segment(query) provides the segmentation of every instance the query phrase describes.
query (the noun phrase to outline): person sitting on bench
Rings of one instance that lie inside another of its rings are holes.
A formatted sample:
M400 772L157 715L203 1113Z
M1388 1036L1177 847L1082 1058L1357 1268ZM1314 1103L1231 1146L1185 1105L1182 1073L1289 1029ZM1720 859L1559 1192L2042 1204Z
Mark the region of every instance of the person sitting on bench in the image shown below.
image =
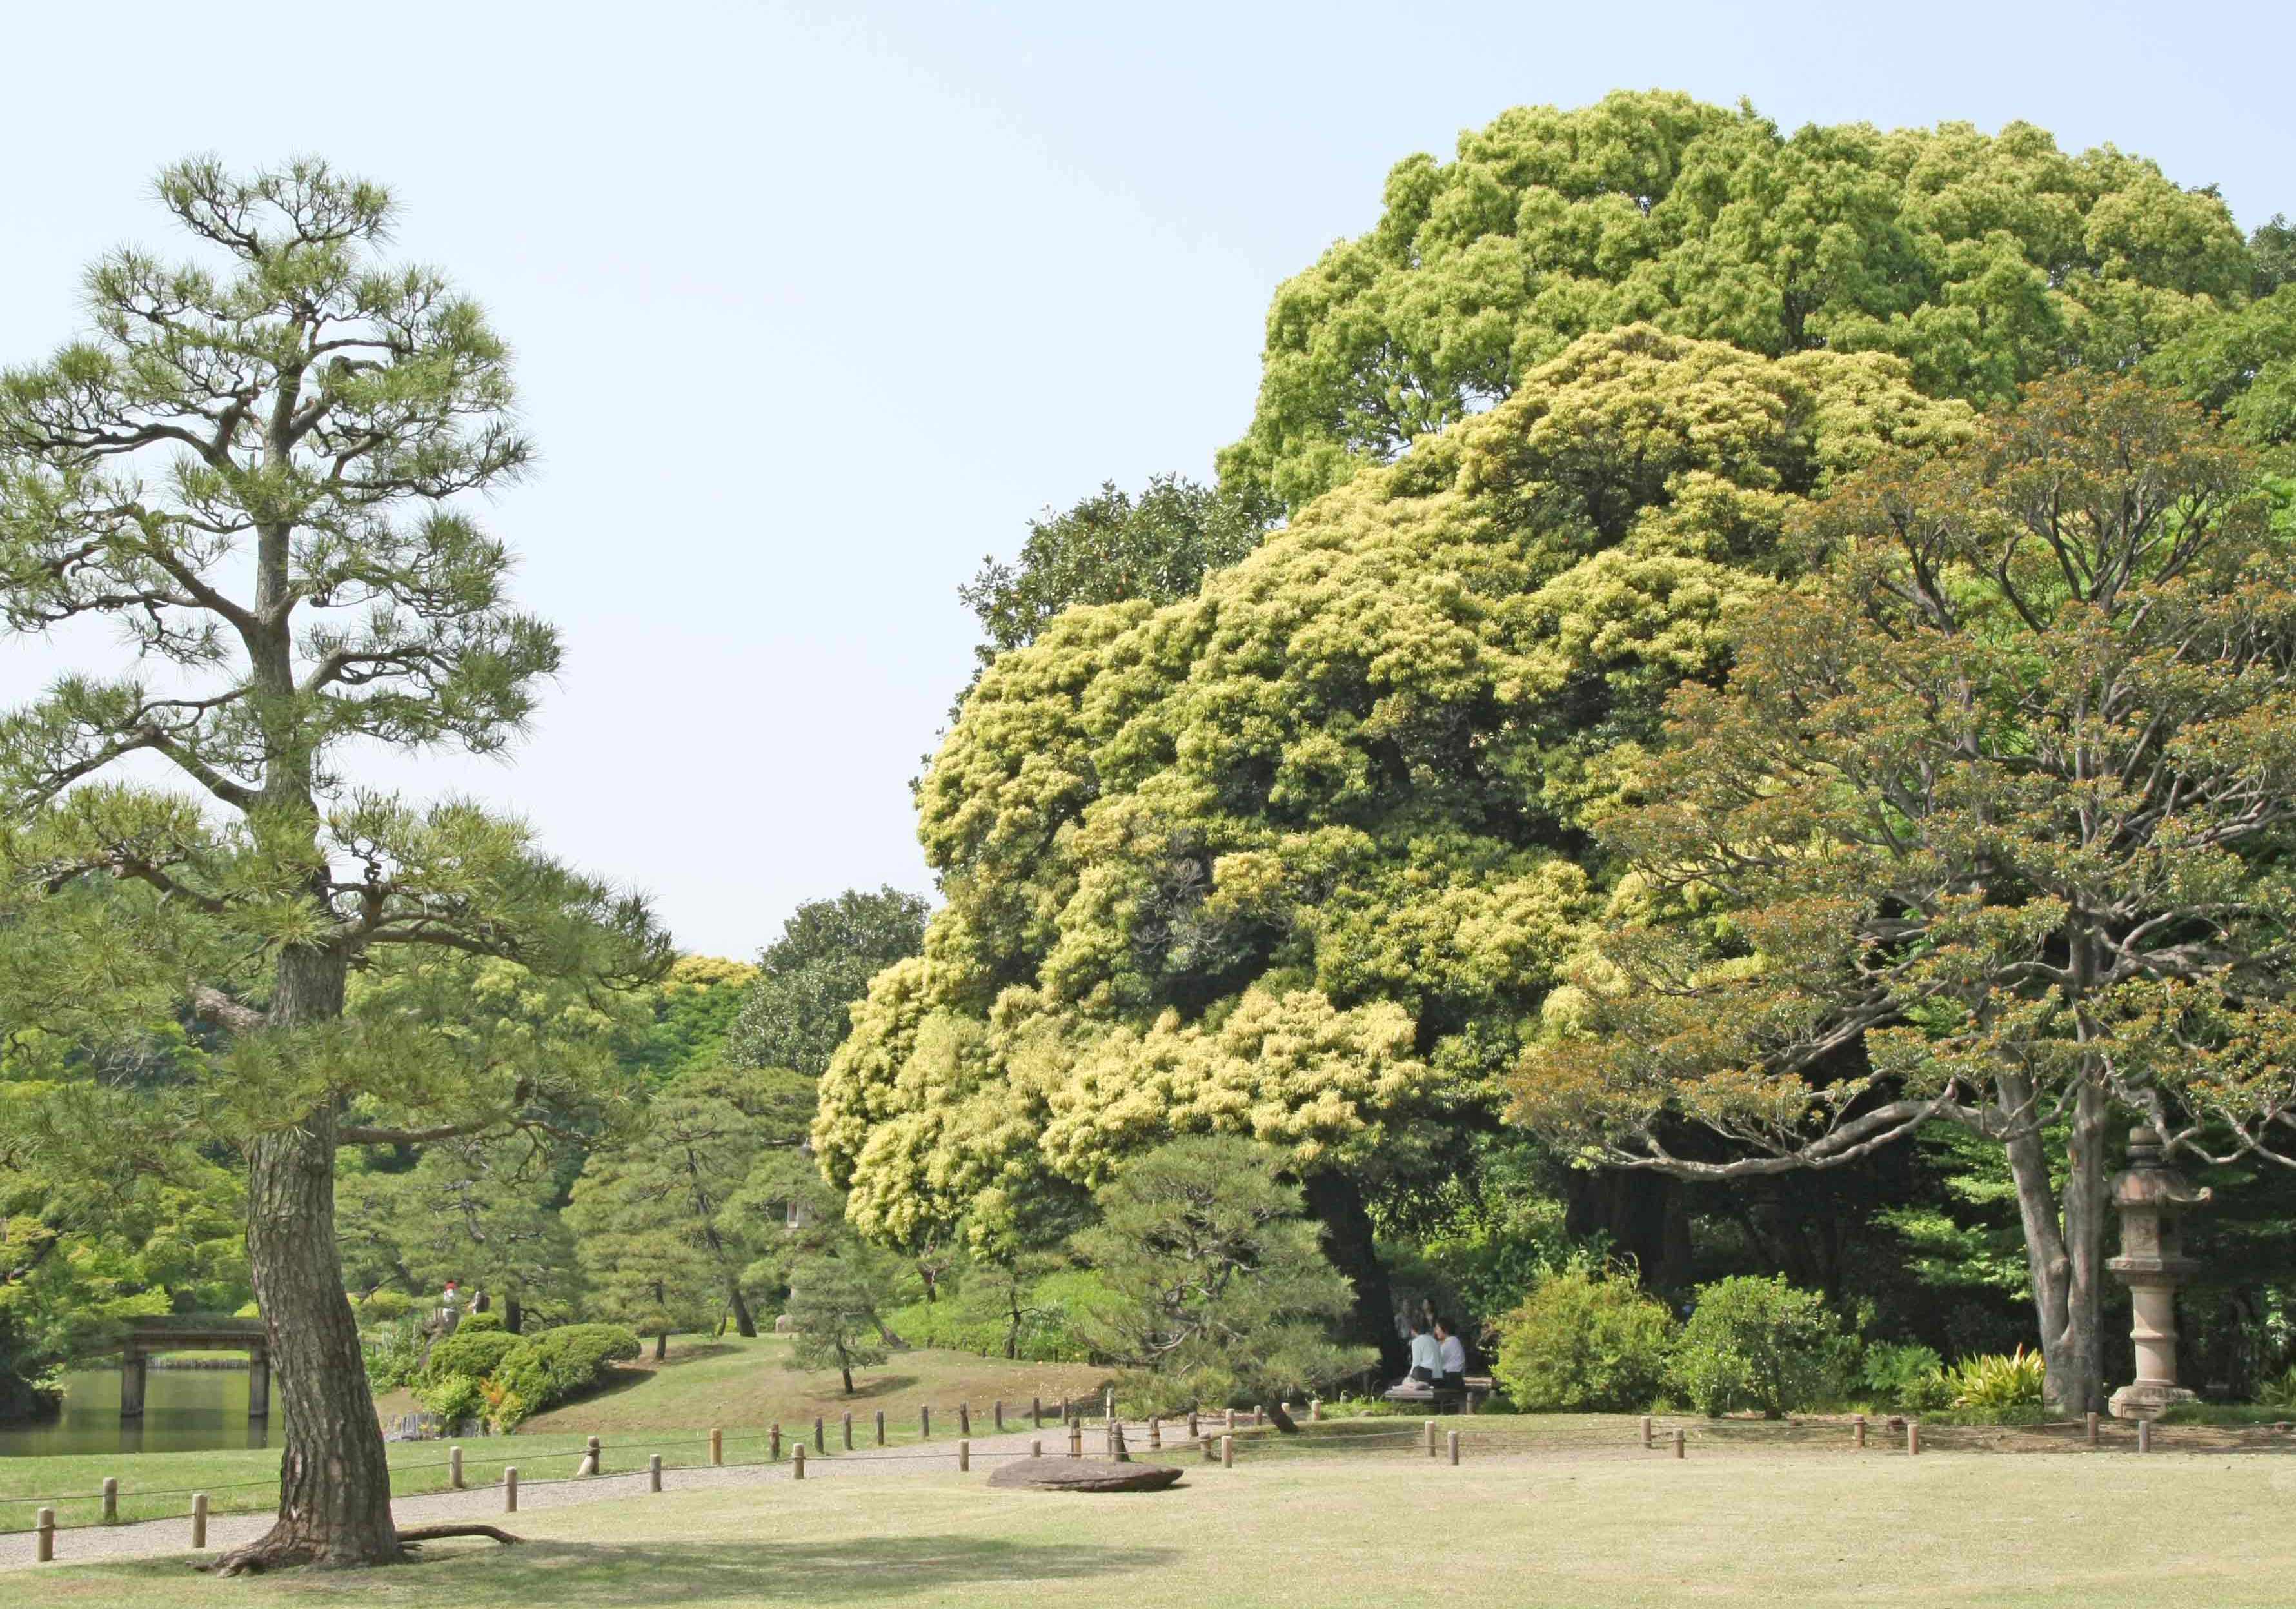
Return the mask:
M1414 1316L1411 1322L1409 1380L1432 1388L1439 1381L1442 1371L1440 1347L1437 1340L1428 1333L1425 1322Z
M1439 1318L1434 1325L1433 1334L1437 1341L1439 1363L1439 1386L1444 1391L1465 1394L1464 1374L1466 1357L1464 1342L1449 1321Z

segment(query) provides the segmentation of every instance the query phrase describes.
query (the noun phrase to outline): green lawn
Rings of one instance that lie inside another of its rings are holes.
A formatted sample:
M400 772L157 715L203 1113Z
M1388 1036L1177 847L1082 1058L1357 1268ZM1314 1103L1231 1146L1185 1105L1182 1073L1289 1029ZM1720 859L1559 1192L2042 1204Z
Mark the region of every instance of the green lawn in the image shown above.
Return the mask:
M2191 1456L2012 1458L1955 1454L1862 1459L1718 1449L1685 1462L1628 1452L1566 1451L1447 1465L1405 1455L1240 1461L1234 1472L1196 1466L1168 1493L1097 1498L989 1490L980 1476L834 1477L743 1490L701 1491L520 1515L525 1547L440 1544L420 1564L381 1571L216 1582L172 1560L118 1568L53 1566L0 1574L0 1609L17 1605L144 1609L360 1604L381 1605L1018 1605L1104 1602L1140 1609L1314 1609L1430 1603L1588 1609L1659 1605L2286 1605L2296 1541L2285 1523L2296 1467L2277 1458Z
M761 1461L767 1456L767 1428L778 1419L789 1437L809 1434L815 1416L826 1418L831 1449L840 1445L840 1416L855 1412L857 1445L873 1442L873 1414L887 1411L889 1442L916 1441L920 1407L932 1408L936 1441L956 1436L958 1403L970 1401L984 1434L996 1398L1025 1415L1030 1395L1089 1394L1103 1372L1078 1366L1006 1363L964 1354L922 1350L898 1355L883 1367L861 1373L852 1399L842 1397L836 1375L791 1371L786 1338L674 1338L667 1362L643 1360L595 1396L537 1417L513 1437L466 1440L466 1482L497 1481L504 1465L515 1464L528 1481L570 1475L588 1434L604 1440L608 1469L643 1468L649 1452L660 1452L667 1468L707 1462L707 1430L723 1429L728 1463ZM268 1509L276 1502L276 1449L241 1449L201 1453L98 1454L0 1459L0 1531L30 1528L38 1500L53 1500L62 1526L99 1518L98 1492L106 1475L120 1480L120 1518L133 1520L185 1515L191 1490L208 1490L215 1513ZM394 1490L405 1495L446 1489L446 1444L428 1441L391 1445ZM394 1399L381 1404L386 1414L413 1408Z

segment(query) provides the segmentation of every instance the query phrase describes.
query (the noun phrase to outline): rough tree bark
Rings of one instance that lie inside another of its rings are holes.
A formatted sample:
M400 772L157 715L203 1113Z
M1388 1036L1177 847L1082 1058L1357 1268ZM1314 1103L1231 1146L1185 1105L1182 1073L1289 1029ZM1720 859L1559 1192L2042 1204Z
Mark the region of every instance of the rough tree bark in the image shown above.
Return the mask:
M250 1159L248 1239L253 1285L267 1334L283 1425L280 1503L275 1525L261 1539L225 1556L217 1568L223 1575L291 1564L346 1565L392 1560L402 1551L391 1516L386 1451L365 1371L363 1351L345 1291L334 1227L336 1117L331 1107L312 1112L299 1126L262 1136L253 1145ZM279 1029L332 1019L342 1012L346 962L339 949L291 948L281 954L267 1025Z

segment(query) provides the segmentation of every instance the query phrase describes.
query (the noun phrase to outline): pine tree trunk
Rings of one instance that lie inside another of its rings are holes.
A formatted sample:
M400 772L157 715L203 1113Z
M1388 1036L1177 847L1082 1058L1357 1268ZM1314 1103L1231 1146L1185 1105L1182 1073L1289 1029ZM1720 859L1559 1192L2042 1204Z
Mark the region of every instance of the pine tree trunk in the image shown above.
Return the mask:
M385 1447L365 1375L363 1350L345 1293L333 1221L337 1122L332 1108L321 1108L295 1128L260 1136L250 1153L248 1243L255 1295L266 1326L284 1435L277 1522L261 1539L223 1557L220 1573L299 1564L340 1566L393 1562L402 1556L392 1517ZM282 954L268 1022L275 1028L328 1020L341 1014L345 963L340 952L293 949Z
M737 1285L729 1288L729 1294L737 1334L742 1337L754 1338L758 1334L757 1325L751 1310L743 1298Z
M506 1296L504 1301L504 1326L506 1333L515 1335L522 1333L523 1308L521 1300L514 1296Z

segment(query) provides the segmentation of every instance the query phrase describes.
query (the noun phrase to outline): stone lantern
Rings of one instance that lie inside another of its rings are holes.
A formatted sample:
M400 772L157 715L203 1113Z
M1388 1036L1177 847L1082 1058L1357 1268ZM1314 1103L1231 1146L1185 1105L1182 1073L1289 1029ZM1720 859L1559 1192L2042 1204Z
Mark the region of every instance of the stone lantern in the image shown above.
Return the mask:
M2139 1126L2129 1131L2128 1166L2113 1182L2112 1202L2120 1217L2120 1252L2106 1266L2131 1292L2136 1380L2112 1393L2109 1407L2116 1418L2152 1419L2172 1404L2194 1400L2195 1393L2177 1384L2175 1293L2179 1283L2199 1265L2183 1253L2177 1219L2181 1210L2210 1200L2210 1191L2194 1187L2185 1176L2164 1162L2162 1138L2150 1127Z

